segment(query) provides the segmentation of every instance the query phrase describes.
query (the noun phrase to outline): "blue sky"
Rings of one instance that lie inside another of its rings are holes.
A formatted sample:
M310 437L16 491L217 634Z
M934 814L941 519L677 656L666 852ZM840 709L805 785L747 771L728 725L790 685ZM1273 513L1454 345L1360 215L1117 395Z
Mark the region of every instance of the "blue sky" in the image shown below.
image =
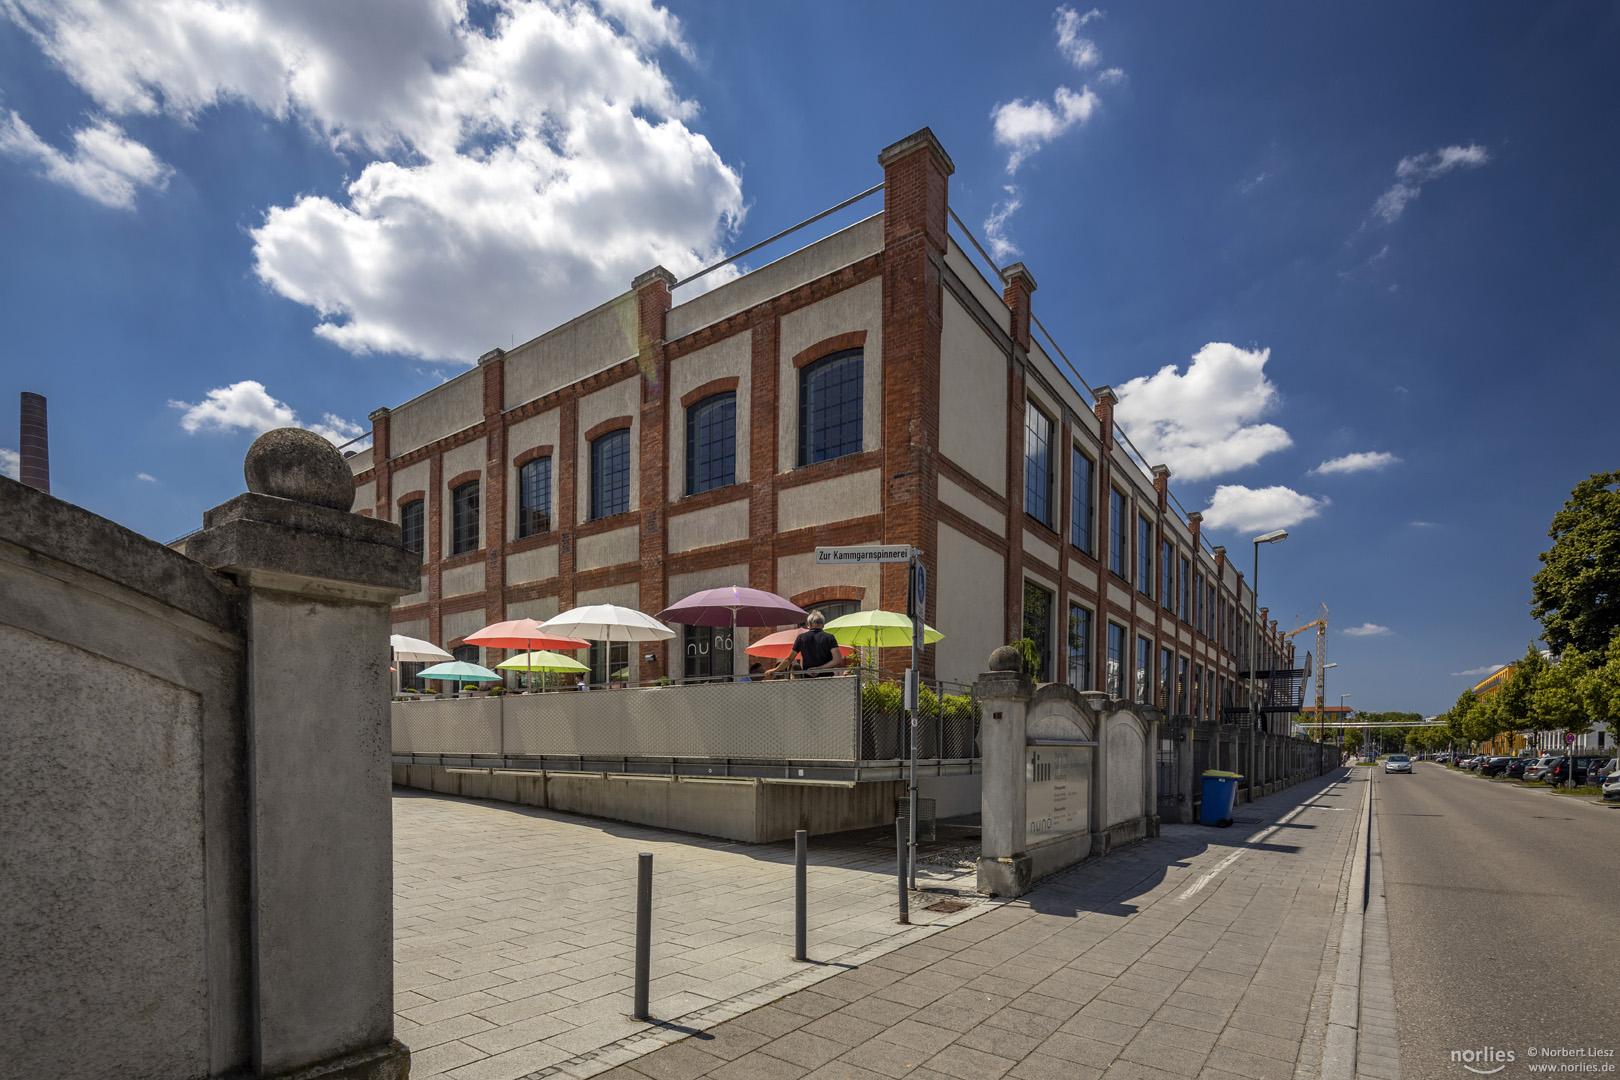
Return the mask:
M376 406L407 400L495 346L526 339L608 297L656 261L684 274L878 182L877 150L929 124L956 160L951 203L981 238L1037 277L1036 312L1092 385L1115 385L1134 441L1176 469L1173 489L1245 563L1254 531L1285 523L1292 538L1263 552L1261 594L1284 623L1332 608L1330 698L1368 709L1442 711L1476 670L1515 658L1538 629L1528 615L1529 584L1550 518L1577 480L1617 465L1620 123L1620 9L1611 4L1049 4L775 5L604 0L599 6L404 0L350 4L4 0L0 5L0 368L0 470L17 447L16 392L30 389L50 399L53 493L166 541L241 489L241 454L259 429L294 421L346 439Z

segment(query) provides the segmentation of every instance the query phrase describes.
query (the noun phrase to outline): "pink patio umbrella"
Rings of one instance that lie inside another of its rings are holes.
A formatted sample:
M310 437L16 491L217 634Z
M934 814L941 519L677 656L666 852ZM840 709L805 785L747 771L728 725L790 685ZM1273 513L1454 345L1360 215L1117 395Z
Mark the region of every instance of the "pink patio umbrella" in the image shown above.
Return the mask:
M807 611L787 599L768 591L736 586L728 586L696 592L666 608L657 615L660 620L688 625L711 626L729 626L734 647L737 626L761 627L797 624L806 619Z

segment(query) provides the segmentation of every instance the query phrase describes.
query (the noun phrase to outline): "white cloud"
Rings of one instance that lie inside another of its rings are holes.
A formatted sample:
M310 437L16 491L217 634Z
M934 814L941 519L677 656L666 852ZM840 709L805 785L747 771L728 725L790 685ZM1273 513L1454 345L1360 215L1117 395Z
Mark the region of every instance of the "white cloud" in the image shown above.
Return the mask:
M1254 177L1241 183L1238 187L1243 194L1251 193L1272 177L1270 171L1262 171Z
M1081 16L1072 8L1064 4L1058 8L1055 14L1057 24L1058 50L1075 67L1082 70L1097 65L1102 55L1093 41L1080 35L1080 31L1087 23L1103 17L1103 13L1095 7Z
M171 407L185 410L179 423L187 433L212 432L230 432L243 429L259 434L280 427L303 427L323 436L335 444L342 444L362 434L365 428L331 413L325 413L321 422L301 424L293 408L270 395L263 384L255 380L244 380L225 387L210 390L202 401L194 404L175 400L168 402ZM142 474L142 479L152 479Z
M1409 523L1412 527L1419 528L1431 528L1436 527L1436 523L1420 520L1414 520Z
M73 151L65 154L43 140L15 111L0 117L0 154L36 163L46 177L108 207L132 210L139 187L164 188L173 171L146 148L128 137L119 127L104 119L73 132Z
M341 198L308 195L269 210L253 232L255 272L271 289L319 313L318 334L354 352L383 351L469 362L492 345L532 336L626 289L634 275L660 263L681 277L718 258L744 211L739 175L688 125L698 105L681 97L658 64L661 54L692 55L676 18L649 0L556 1L496 0L487 30L471 22L460 0L356 0L342 4L291 4L262 0L160 0L136 5L109 0L0 0L0 10L28 31L42 49L107 113L161 115L189 124L217 104L237 101L274 118L303 124L340 152L357 154L366 162Z
M1077 94L1064 86L1058 86L1051 105L1039 100L1027 102L1021 99L998 105L992 110L993 134L997 143L1010 149L1007 172L1013 175L1029 156L1076 125L1086 123L1100 103L1097 95L1087 87Z
M1242 532L1253 532L1289 527L1317 516L1331 501L1325 497L1312 497L1280 485L1257 489L1239 485L1219 485L1216 490L1209 506L1202 511L1204 526L1211 529L1229 529Z
M1459 168L1476 168L1491 160L1485 148L1476 144L1466 146L1454 145L1401 159L1396 168L1396 183L1380 196L1373 208L1373 214L1389 224L1399 219L1408 204L1419 196L1423 185Z
M1322 475L1343 474L1379 470L1402 461L1396 455L1386 452L1355 452L1340 457L1323 461L1319 466L1309 470L1309 474Z
M16 480L20 479L20 453L16 450L5 448L0 448L0 474Z
M1007 197L995 206L983 224L987 243L994 258L999 264L1022 252L1006 234L1005 227L1008 218L1022 206L1021 189L1011 184L1004 188Z
M149 483L157 483L156 478L149 474L144 472L138 472L135 477L141 481Z
M1130 438L1151 461L1167 463L1175 476L1190 480L1206 479L1253 464L1267 454L1292 446L1290 435L1278 425L1256 422L1276 408L1280 394L1263 372L1270 349L1246 350L1228 343L1211 342L1194 354L1184 374L1174 365L1167 365L1153 375L1135 378L1118 387L1119 401L1114 414Z
M1388 635L1392 632L1389 627L1367 622L1358 627L1347 628L1341 632L1347 635L1359 637Z
M1506 665L1502 664L1493 664L1450 673L1450 677L1477 677L1492 674L1499 670Z
M1127 81L1128 77L1122 68L1113 67L1104 70L1098 74L1098 82L1104 85L1116 85Z

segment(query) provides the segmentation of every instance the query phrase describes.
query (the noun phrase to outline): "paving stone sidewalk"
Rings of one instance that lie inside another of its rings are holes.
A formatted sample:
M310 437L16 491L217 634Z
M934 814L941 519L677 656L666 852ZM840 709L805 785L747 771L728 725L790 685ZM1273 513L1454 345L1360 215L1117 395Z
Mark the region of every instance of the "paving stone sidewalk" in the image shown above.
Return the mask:
M1169 825L1161 836L1068 871L1016 901L601 1074L613 1080L801 1080L931 1080L1003 1077L1062 1080L1153 1078L1287 1080L1318 1075L1327 987L1336 966L1341 893L1367 783L1340 770L1238 809L1238 819L1264 819L1225 830Z
M506 1080L562 1063L601 1070L638 1052L614 1048L628 1038L642 1047L679 1040L691 1029L729 1019L842 969L829 964L855 965L988 909L986 900L971 896L975 872L944 845L934 845L941 861L921 868L919 884L942 893L967 893L972 906L950 915L926 914L911 929L895 925L894 848L883 831L811 839L808 892L809 965L793 963L793 846L739 844L517 806L395 789L395 912L396 1034L411 1050L413 1080L445 1075L461 1080ZM655 1016L682 1019L688 1030L631 1022L636 857L641 850L655 853L653 962L650 1003Z

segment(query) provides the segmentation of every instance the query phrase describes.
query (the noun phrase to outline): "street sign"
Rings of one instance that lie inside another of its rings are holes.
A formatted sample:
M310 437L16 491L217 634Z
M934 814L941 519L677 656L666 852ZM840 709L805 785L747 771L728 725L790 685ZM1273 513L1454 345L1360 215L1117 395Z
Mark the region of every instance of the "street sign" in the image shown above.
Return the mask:
M1566 744L1573 744L1576 740L1576 736L1572 733L1566 733L1564 740Z
M915 553L913 548L908 545L882 546L864 545L866 546L816 547L815 561L818 565L831 564L853 564L909 562Z
M913 564L913 587L915 598L915 609L913 613L918 618L926 618L927 576L926 566L919 560Z

